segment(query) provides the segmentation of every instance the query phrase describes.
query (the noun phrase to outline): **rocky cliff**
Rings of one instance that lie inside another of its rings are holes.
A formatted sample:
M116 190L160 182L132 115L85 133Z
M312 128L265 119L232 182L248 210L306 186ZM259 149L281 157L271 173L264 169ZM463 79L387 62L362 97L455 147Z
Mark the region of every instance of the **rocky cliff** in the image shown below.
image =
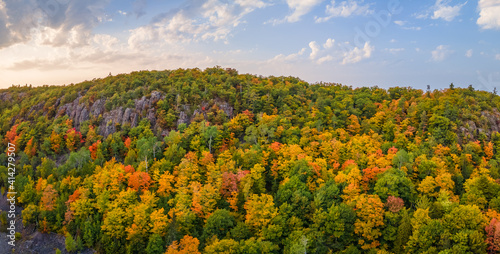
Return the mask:
M56 113L56 117L68 116L73 122L74 127L79 129L81 124L85 121L93 119L98 119L99 134L105 137L117 131L117 125L123 126L128 124L131 127L136 127L143 118L147 118L151 124L153 130L160 134L166 135L168 130L162 129L157 120L157 112L156 103L160 100L164 99L165 95L159 91L153 91L149 96L145 96L134 100L134 108L120 106L111 110L106 110L105 104L107 99L98 99L90 105L87 105L81 101L84 95L80 94L76 99L69 103L61 104L61 99L59 98L54 105ZM177 121L177 125L184 123L188 125L197 114L205 114L203 108L210 108L215 104L220 109L230 118L232 118L234 109L229 103L220 100L216 100L211 104L205 101L199 106L194 107L190 105L181 105L175 110L178 112ZM30 108L27 115L38 113L48 107L44 101ZM9 93L1 93L0 98L11 99ZM47 115L47 111L41 114Z

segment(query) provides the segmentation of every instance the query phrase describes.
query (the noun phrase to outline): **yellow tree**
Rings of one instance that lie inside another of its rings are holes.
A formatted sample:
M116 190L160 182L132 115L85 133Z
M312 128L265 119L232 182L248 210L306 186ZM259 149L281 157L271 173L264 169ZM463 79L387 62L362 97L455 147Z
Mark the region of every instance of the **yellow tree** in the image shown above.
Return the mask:
M359 133L361 127L359 123L358 117L356 115L352 115L350 116L349 116L347 124L348 124L347 129L347 130L351 135L355 135Z
M41 203L40 209L43 211L50 211L54 210L55 206L56 200L58 196L57 192L52 185L53 184L48 184L45 188L41 199Z
M141 239L146 239L151 228L150 217L151 213L155 207L158 199L151 191L145 191L140 197L141 201L136 207L131 207L127 210L132 214L133 218L133 222L126 230L128 234L127 236L127 240L137 241Z
M159 186L158 187L157 194L164 197L176 192L176 190L174 186L175 180L175 176L174 176L167 171L163 173L158 181Z
M247 213L245 217L245 222L252 230L256 232L260 235L263 229L270 225L273 218L275 218L278 214L277 208L274 205L273 196L265 194L260 195L252 194L245 204L244 207Z
M149 227L151 228L151 233L161 235L159 236L163 236L166 234L168 226L170 222L170 220L166 214L164 212L164 208L159 208L161 209L155 210L153 211L150 216L150 223Z
M34 142L33 137L27 142L24 152L31 158L36 154L37 144Z
M127 236L127 233L130 234L126 229L132 224L134 217L133 211L138 209L135 209L137 202L137 194L133 189L129 189L121 192L116 196L116 198L109 206L108 212L105 213L103 223L101 227L102 232L110 236L110 237L119 239Z
M54 131L52 131L52 133L50 136L50 141L52 150L57 154L58 154L61 152L62 148L62 138L60 134L58 134Z
M354 225L355 227L355 233L359 235L361 239L357 241L361 245L362 249L370 249L375 248L380 245L378 239L381 235L381 228L384 224L384 216L383 218L384 210L384 205L378 196L379 195L374 195L360 194L355 201L355 209L357 217Z
M427 177L423 179L417 188L419 192L430 197L437 197L438 195L438 193L436 191L436 182L433 176L425 176Z
M196 238L192 237L188 235L185 235L179 242L175 241L170 245L165 253L166 254L201 254L198 249L199 244L199 240Z
M210 215L216 209L217 203L220 198L219 191L212 186L211 183L202 186L197 182L191 183L193 191L192 204L192 208L191 208L196 215L202 218L207 219Z

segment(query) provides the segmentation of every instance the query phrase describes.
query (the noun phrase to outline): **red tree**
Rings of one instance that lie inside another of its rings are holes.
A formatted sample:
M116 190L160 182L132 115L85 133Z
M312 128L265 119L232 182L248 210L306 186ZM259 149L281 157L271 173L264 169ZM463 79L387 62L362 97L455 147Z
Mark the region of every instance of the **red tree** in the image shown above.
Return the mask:
M91 157L94 161L97 157L97 153L98 147L101 142L99 139L97 142L96 142L90 146L89 145L89 150L91 153Z
M387 206L388 210L394 213L396 213L400 211L404 206L404 200L398 197L390 196L387 199L386 208Z
M151 178L148 173L144 172L135 172L130 175L128 185L131 188L137 191L142 190L146 190L150 187L151 183Z
M486 241L488 245L488 249L489 253L498 253L500 250L500 222L495 218L493 218L488 226L486 226L485 230L487 234L487 238Z

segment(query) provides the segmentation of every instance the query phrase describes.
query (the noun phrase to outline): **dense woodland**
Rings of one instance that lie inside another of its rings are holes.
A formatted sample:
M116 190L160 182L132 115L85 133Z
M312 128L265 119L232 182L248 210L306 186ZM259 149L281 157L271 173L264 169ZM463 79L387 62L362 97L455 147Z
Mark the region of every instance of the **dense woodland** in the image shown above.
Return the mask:
M491 93L452 86L444 90L424 91L405 87L381 88L356 88L330 83L309 84L295 77L265 77L239 73L235 70L216 67L204 70L192 69L134 72L63 86L13 86L0 92L0 149L6 152L8 142L16 145L17 176L15 182L24 225L35 225L39 231L65 234L68 252L76 252L86 246L101 253L464 253L498 253L500 249L500 112L500 97ZM88 110L98 101L104 103L104 112L80 121L60 108L75 102ZM120 108L135 110L139 117L133 124L105 121L103 114ZM7 156L3 152L0 156L0 185L4 194L8 185ZM137 112L138 100L153 98L153 92L162 96L151 101L151 107ZM113 131L104 137L103 126Z

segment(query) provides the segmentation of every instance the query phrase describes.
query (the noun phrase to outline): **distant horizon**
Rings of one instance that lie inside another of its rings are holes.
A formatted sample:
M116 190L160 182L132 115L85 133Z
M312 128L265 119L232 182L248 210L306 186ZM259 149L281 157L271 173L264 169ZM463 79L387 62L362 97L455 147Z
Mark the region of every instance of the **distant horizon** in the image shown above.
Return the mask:
M285 76L281 75L261 75L257 73L244 73L234 68L218 66L213 67L219 67L224 69L228 68L235 69L239 75L251 75L265 78L274 77L290 77L297 78L311 85L328 84L336 84L348 87L352 87L353 89L360 88L375 88L375 87L387 90L391 88L397 87L404 88L409 88L417 90L420 90L425 93L427 90L427 84L424 88L409 86L403 86L395 85L391 86L369 85L364 85L358 86L340 83L338 82L328 82L324 81L310 82L301 78L301 77L290 75ZM48 87L55 86L66 86L77 85L85 82L89 82L95 79L100 80L106 79L109 75L109 72L108 75L103 77L97 77L90 79L83 80L75 82L60 84L44 84L40 85L26 84L12 84L8 87L0 88L0 90L6 90L12 87L23 87L30 86L34 88L48 86ZM478 89L473 85L466 85L461 86L451 82L446 86L444 86L437 88L430 86L430 91L439 90L444 90L450 88L450 85L453 84L454 88L459 88L466 89L470 86L472 86L475 90L488 92L492 93L496 92L500 88L493 87L491 91L482 89ZM172 71L178 69L199 69L203 71L208 68L214 68L212 67L203 68L194 67L192 68L178 68L174 69L152 70L138 70L125 73L119 73L115 74L111 73L111 76L125 75L129 75L135 72L140 72L145 71L149 72L156 71L160 72L165 71Z
M142 70L161 70L183 68L210 68L216 66L236 69L240 72L266 76L294 76L310 83L324 82L341 84L354 87L410 87L425 90L429 84L432 90L447 88L451 82L458 88L472 85L475 89L492 92L495 87L500 88L500 0L468 1L464 0L388 1L362 0L301 0L239 0L235 1L215 0L176 0L172 1L142 0L71 1L67 0L39 1L37 6L24 1L4 0L0 5L0 88L7 88L13 85L66 85L96 78L105 78L108 74L127 73Z
M237 69L229 67L215 66L213 67L219 67L224 69L228 68L235 69L241 75L249 75L260 76L265 78L272 77L290 77L297 78L311 85L318 85L322 83L327 84L338 84L344 86L355 88L372 88L376 87L387 90L391 88L397 87L404 88L410 88L418 90L427 91L427 85L424 86L424 88L409 86L405 86L395 85L391 86L369 85L362 85L358 86L336 82L322 81L310 82L301 78L301 77L290 75L261 75L257 73L245 73L241 72ZM66 86L77 85L85 82L89 82L95 79L99 80L105 79L109 76L109 72L107 76L101 77L96 77L91 79L87 79L75 82L60 84L42 84L38 85L30 84L12 84L7 87L0 88L0 90L6 90L12 87L23 87L30 86L34 88L38 87L51 86ZM448 89L452 83L455 88L461 88L466 89L471 85L475 90L484 91L488 92L493 93L494 89L500 89L494 86L491 91L482 89L478 89L471 84L469 85L457 85L451 82L446 86L444 86L437 88L430 86L430 91ZM138 70L125 73L117 73L115 74L111 73L111 76L125 75L129 75L135 72L139 72L146 71L150 72L155 71L161 72L164 71L172 71L178 69L196 69L205 70L205 68L192 67L194 68L178 68L174 69L152 70ZM206 68L212 68L211 66Z

